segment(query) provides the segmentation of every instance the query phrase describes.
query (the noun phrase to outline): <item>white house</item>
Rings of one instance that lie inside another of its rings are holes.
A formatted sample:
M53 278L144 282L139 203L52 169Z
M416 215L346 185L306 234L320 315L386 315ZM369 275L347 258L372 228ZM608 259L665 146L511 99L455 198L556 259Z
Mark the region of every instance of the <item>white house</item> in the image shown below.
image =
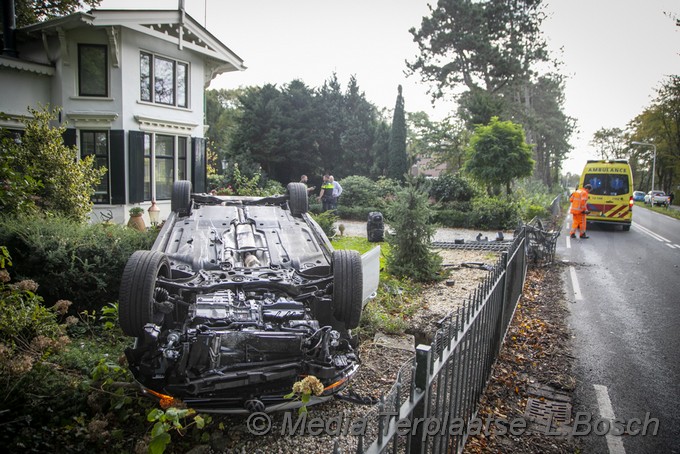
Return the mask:
M4 115L0 127L21 131L28 106L48 105L62 108L59 122L67 127L65 144L77 146L81 156L93 154L98 165L107 166L108 172L96 190L93 219L125 222L131 205L140 205L147 209L152 199L157 201L163 218L168 214L173 180L191 179L195 193L206 191L206 164L204 130L204 91L212 80L221 73L246 69L242 60L183 10L182 6L177 10L91 10L17 29L11 35L12 24L4 24L9 33L3 33L3 52L0 58L0 110Z

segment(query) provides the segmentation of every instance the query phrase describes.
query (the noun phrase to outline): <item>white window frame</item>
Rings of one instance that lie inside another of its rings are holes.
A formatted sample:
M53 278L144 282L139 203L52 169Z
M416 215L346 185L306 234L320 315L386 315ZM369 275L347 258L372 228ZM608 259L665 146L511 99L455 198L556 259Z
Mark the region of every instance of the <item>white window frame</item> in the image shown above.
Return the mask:
M181 109L190 109L190 84L191 64L187 61L180 60L172 57L144 50L140 50L139 59L139 99L141 103L147 103L160 106L174 107ZM157 101L157 96L155 86L155 78L154 73L155 65L154 63L156 59L170 60L173 64L173 102L169 103ZM149 57L149 99L142 99L142 73L141 64L143 55ZM185 105L181 105L178 101L178 65L184 65L186 69L184 92L184 97Z
M178 180L179 170L179 143L183 140L186 145L186 152L184 173L187 178L190 174L190 149L191 137L187 136L155 132L145 131L144 148L144 201L159 200L171 200L171 193L168 197L158 198L156 171L156 165L157 161L156 152L157 136L173 137L173 153L172 160L173 164L172 169L173 174L172 179L173 182ZM149 154L147 154L147 138L149 138ZM147 176L149 186L147 194ZM149 167L147 167L147 159Z

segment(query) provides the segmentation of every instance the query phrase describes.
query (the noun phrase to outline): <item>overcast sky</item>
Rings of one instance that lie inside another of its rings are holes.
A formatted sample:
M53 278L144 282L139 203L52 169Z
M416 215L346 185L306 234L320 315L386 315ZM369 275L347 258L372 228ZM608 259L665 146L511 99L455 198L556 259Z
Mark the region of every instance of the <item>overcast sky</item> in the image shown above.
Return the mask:
M185 7L188 13L244 60L248 69L242 72L223 74L213 81L210 88L225 88L272 83L281 86L298 78L311 87L320 87L335 71L344 89L351 75L355 75L368 100L381 108L393 109L396 100L398 84L403 85L406 111L427 111L433 119L440 119L456 108L451 102L437 101L433 109L425 85L420 82L417 75L406 77L404 60L413 60L417 50L408 29L419 26L422 17L428 15L428 3L435 4L435 0L348 0L331 2L327 0L185 0ZM680 16L680 0L554 0L547 3L548 18L543 28L551 48L564 64L562 71L567 76L565 112L578 120L579 133L571 139L574 151L563 167L565 171L580 173L586 160L597 157L589 144L594 132L602 127L624 127L649 104L660 82L669 74L680 74L680 30L664 12ZM177 9L177 0L103 0L100 8Z

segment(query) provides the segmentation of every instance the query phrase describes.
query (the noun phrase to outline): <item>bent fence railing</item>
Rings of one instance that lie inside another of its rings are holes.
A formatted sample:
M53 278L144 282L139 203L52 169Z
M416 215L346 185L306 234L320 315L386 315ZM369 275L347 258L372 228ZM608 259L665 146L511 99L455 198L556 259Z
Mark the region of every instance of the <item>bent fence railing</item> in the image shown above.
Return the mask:
M465 430L477 414L479 400L482 395L522 291L527 269L527 228L522 228L516 234L514 240L502 254L497 264L478 288L465 300L463 305L440 321L434 340L431 345L418 345L413 363L403 366L391 391L381 398L380 404L368 415L371 423L365 435L358 437L356 453L404 452L409 453L441 453L462 451L467 437Z

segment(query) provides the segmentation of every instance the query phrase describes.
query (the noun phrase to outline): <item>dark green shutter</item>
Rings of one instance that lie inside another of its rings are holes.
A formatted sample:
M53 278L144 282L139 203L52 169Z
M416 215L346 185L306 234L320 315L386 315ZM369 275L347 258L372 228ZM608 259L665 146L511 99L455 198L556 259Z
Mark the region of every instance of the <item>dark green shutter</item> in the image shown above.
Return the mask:
M65 129L62 135L63 141L65 146L71 147L76 146L77 142L76 141L76 129L72 128L67 128L69 129Z
M202 193L206 192L206 160L205 139L201 138L192 138L192 192L198 193Z
M129 181L129 203L139 203L144 201L144 133L140 131L129 131L128 135L129 163L128 169Z
M111 185L111 203L116 205L121 204L125 204L125 189L126 185L125 164L125 149L124 142L125 130L110 130L110 146L109 169L109 173Z

